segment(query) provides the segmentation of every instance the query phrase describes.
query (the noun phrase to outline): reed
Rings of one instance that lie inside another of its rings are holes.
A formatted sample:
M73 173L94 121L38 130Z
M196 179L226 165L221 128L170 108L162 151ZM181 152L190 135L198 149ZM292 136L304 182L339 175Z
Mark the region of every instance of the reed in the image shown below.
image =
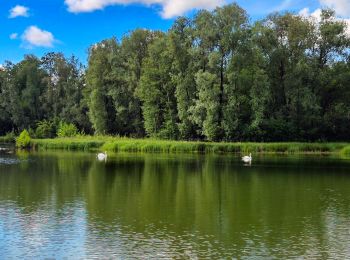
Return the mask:
M16 139L16 136L14 132L10 132L8 133L4 136L0 136L0 143L15 143Z
M122 137L102 136L81 136L83 137L47 139L32 139L32 147L36 149L54 149L77 150L106 150L116 152L134 152L157 153L246 153L250 152L255 153L279 153L294 154L311 153L315 154L330 153L339 153L350 145L347 143L302 143L296 142L266 143L238 142L235 143L225 142L216 143L214 142L175 141L154 139L135 139Z
M98 140L90 138L57 138L55 139L33 139L31 142L32 148L37 149L51 149L72 150L81 150L85 151L97 149L101 147L105 142L101 140Z

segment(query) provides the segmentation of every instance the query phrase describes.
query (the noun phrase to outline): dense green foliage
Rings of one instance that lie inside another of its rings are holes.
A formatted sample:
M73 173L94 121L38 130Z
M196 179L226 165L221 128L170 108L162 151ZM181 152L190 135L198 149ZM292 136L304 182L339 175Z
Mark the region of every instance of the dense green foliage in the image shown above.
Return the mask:
M40 59L30 55L26 56L23 61L16 64L9 62L6 63L3 70L0 70L0 136L12 130L19 132L24 129L38 129L37 135L40 137L53 137L56 130L52 124L55 121L63 121L73 123L86 131L90 131L91 127L87 115L88 108L85 103L84 94L84 70L80 63L73 57L69 59L58 53L49 53Z
M31 139L29 134L27 130L23 130L19 136L19 137L16 138L16 147L23 149L25 148L29 148L30 146Z
M232 141L350 141L350 41L345 22L335 19L333 10L323 10L320 21L290 13L275 13L260 21L251 23L247 13L235 3L211 11L199 11L192 19L179 17L168 32L161 32L138 29L128 34L119 41L115 37L90 46L88 65L86 69L73 57L68 59L61 54L50 53L39 59L33 56L27 56L18 64L7 63L4 70L0 72L0 135L13 130L18 132L25 128L37 129L35 133L38 137L52 137L57 130L50 122L56 120L74 124L78 130L88 134L113 135L184 140Z
M38 138L54 138L56 135L57 122L46 120L42 120L44 121L39 121L35 130L35 137Z
M77 127L74 124L70 123L60 122L59 127L58 125L57 136L60 137L73 137L77 136L79 132L78 131Z

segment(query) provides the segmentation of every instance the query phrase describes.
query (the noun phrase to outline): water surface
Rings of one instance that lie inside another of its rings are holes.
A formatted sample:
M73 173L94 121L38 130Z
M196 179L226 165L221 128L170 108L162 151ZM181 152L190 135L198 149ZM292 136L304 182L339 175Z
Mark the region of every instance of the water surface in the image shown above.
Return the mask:
M98 162L93 153L59 152L16 153L0 153L0 255L5 258L120 258L124 259L133 258L188 258L192 259L237 258L241 259L248 258L284 259L288 258L343 259L350 258L350 161L324 156L255 156L251 166L243 165L237 156L207 155L121 154L109 156L107 162Z

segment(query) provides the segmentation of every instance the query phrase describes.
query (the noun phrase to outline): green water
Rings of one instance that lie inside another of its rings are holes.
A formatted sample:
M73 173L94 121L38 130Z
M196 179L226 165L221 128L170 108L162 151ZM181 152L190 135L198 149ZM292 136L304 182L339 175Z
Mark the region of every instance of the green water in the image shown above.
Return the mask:
M184 259L252 258L281 259L301 258L314 259L344 259L350 257L350 162L339 158L319 157L254 156L252 166L245 166L237 156L221 156L148 154L144 155L126 154L109 155L107 162L98 162L93 153L60 152L19 153L15 154L0 153L0 258L22 258L37 259L52 258L83 259L87 258L150 259L175 258Z

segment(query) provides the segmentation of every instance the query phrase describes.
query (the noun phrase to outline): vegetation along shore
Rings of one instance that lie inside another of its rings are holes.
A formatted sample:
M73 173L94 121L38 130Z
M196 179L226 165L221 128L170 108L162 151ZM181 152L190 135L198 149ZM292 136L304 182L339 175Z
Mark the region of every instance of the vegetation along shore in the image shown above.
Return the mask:
M336 153L349 154L350 148L345 148L350 140L350 54L349 50L350 40L345 23L336 19L334 10L322 10L319 20L292 13L275 13L253 23L246 11L235 3L210 11L200 10L192 18L183 17L177 18L168 32L137 29L127 34L121 39L111 38L92 45L89 49L88 64L84 65L74 57L68 58L60 53L49 53L40 58L29 54L19 63L6 62L0 70L0 136L0 142L13 141L15 135L22 134L16 140L18 148L31 147L50 149L104 149L114 151L167 152L233 152ZM106 136L125 136L129 138L115 138Z
M103 151L122 152L169 153L244 153L252 152L255 153L312 154L339 154L346 157L350 157L350 143L341 142L333 143L316 143L294 142L273 142L269 143L247 142L218 142L186 141L164 140L148 138L144 139L129 138L125 137L101 136L83 136L79 135L75 136L40 139L34 139L30 138L29 134L25 129L19 137L15 137L13 133L0 137L0 143L14 143L19 148L25 148L37 150L66 150L89 151Z
M90 137L84 137L67 138L45 139L31 139L31 147L35 149L54 149L77 150L94 150L120 152L146 152L155 153L159 152L170 153L245 153L249 152L258 153L276 153L299 154L304 154L311 153L315 154L334 153L343 153L350 151L350 143L300 143L296 142L282 143L269 143L237 142L233 143L227 142L201 142L177 141L150 139L137 139L127 138L105 137Z

